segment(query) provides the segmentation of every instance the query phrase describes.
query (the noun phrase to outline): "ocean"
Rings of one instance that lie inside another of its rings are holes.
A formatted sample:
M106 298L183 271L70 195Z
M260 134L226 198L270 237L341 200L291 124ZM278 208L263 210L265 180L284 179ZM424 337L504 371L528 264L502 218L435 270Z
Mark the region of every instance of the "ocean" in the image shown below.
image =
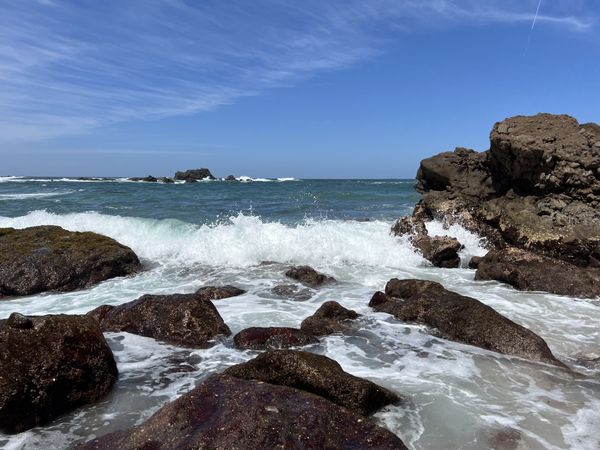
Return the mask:
M53 178L0 177L0 227L20 228L51 223L72 231L92 231L107 235L134 249L147 269L136 277L111 279L85 291L44 294L0 302L0 319L15 311L25 314L82 314L102 304L122 304L146 294L190 293L205 285L233 284L249 291L242 296L216 301L215 305L234 334L250 326L297 326L326 300L334 300L362 314L356 334L327 336L307 349L331 357L348 372L390 388L407 399L400 405L387 407L376 414L374 420L398 435L411 449L600 449L600 385L599 368L585 362L600 357L600 302L538 293L523 293L496 282L474 282L474 271L467 268L469 257L486 253L478 237L456 225L445 231L440 223L429 223L430 234L449 234L464 244L461 269L441 269L430 266L405 239L391 236L390 227L397 218L409 214L420 196L414 191L414 180L338 180L248 179L244 182L209 181L190 184L133 183L124 179L88 180ZM165 403L183 394L211 374L252 358L256 352L234 350L231 337L219 339L211 349L184 349L126 333L106 333L121 375L116 386L101 402L81 408L46 425L14 436L0 435L0 446L9 449L64 449L77 441L141 423ZM560 369L448 341L427 332L426 327L403 323L367 307L371 296L392 277L436 280L451 290L474 297L543 337L555 355L581 375L574 375ZM307 301L281 299L270 291L274 285L291 282L283 274L288 266L306 264L335 277L338 283L321 288Z

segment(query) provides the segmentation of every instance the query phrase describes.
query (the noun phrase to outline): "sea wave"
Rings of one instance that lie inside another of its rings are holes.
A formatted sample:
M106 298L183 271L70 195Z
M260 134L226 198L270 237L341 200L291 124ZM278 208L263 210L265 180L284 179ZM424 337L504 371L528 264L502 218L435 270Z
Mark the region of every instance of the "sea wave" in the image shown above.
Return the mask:
M60 192L55 192L33 193L18 193L0 194L0 201L15 200L22 200L43 198L50 197L66 195L75 192L73 191L62 191Z

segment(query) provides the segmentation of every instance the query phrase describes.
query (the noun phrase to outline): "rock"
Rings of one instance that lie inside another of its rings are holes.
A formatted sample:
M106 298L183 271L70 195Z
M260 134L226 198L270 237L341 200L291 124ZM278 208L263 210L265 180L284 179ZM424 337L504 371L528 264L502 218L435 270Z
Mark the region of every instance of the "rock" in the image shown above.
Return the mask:
M369 448L401 450L406 448L399 438L365 418L349 411L321 397L293 388L239 379L231 376L213 376L190 392L163 407L144 423L131 429L110 434L79 446L78 450L122 450L145 449L149 450L186 449L241 449L256 450L282 448L291 449L314 448L330 450L344 448Z
M460 264L460 258L457 252L464 247L456 238L445 236L437 236L433 237L427 236L418 236L412 240L413 244L420 250L424 258L430 261L434 266L442 268L457 268Z
M490 252L480 261L475 276L475 280L494 280L509 284L519 290L526 291L544 291L560 295L566 295L584 298L591 298L600 297L600 268L583 268L555 259L514 248L506 248L504 249Z
M127 332L152 338L172 344L185 347L203 348L208 346L208 341L220 334L228 336L231 332L212 303L202 294L145 295L136 300L117 306L104 305L90 311L87 315L96 319L104 332Z
M292 284L283 284L281 285L274 286L271 290L272 293L279 296L298 301L304 301L309 299L313 296L314 292L310 289L306 288L300 288L296 285Z
M89 232L70 232L56 226L39 226L24 229L0 228L0 296L17 296L34 294L45 291L70 291L89 287L109 278L129 275L139 272L142 268L138 258L131 249L105 236Z
M144 182L156 182L158 181L157 178L156 178L151 175L146 176L148 177L133 177L128 179L129 181Z
M469 260L468 267L472 269L477 269L480 263L483 258L478 256L474 256Z
M159 180L158 181L166 184L170 184L174 183L174 180L172 178L166 177L161 177L157 179Z
M228 175L225 180L228 181L237 181L236 177L233 175Z
M297 267L292 267L284 274L288 277L296 280L304 284L314 288L319 287L326 284L332 283L336 281L334 278L319 272L309 266L295 266Z
M7 433L18 433L47 422L82 405L97 401L107 393L116 380L118 375L113 355L97 324L93 319L82 316L54 315L28 317L18 314L12 314L9 319L0 321L0 431Z
M236 348L244 350L247 349L258 350L284 348L302 346L318 342L316 338L298 329L285 327L252 327L243 330L234 336L234 343Z
M501 315L492 308L475 299L446 290L441 284L432 281L418 280L404 280L392 279L386 285L385 294L377 293L369 304L377 311L390 313L399 320L427 325L438 330L444 338L504 354L512 355L531 360L566 368L564 364L554 357L544 340L533 332Z
M246 380L252 380L299 389L325 398L357 414L367 416L387 405L399 402L400 398L395 394L367 380L353 376L342 370L341 366L335 361L324 356L302 351L292 350L273 350L262 353L248 362L230 367L223 374Z
M201 180L209 179L210 180L214 180L215 178L211 173L209 169L205 168L196 169L188 170L184 172L180 171L176 172L174 179L189 182L195 182Z
M218 300L238 296L246 293L248 291L230 285L226 285L221 287L209 286L203 287L197 290L195 294L200 294L204 298L208 300Z
M326 335L348 331L350 328L347 321L357 319L360 315L354 311L345 308L335 301L327 301L311 316L303 320L300 329L304 332L311 335L318 336Z

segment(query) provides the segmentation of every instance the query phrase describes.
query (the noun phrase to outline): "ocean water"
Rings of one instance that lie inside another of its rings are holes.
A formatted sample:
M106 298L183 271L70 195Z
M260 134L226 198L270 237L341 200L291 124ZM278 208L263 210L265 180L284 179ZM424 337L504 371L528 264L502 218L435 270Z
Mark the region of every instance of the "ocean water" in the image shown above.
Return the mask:
M233 284L248 290L246 295L214 302L233 334L249 326L297 326L326 300L334 300L362 314L356 334L327 336L308 349L336 359L346 371L390 388L407 398L402 405L388 407L376 414L375 420L401 437L410 449L600 449L600 367L589 362L600 357L600 303L596 300L584 300L538 293L523 293L496 282L474 282L474 271L465 267L470 256L486 254L480 239L458 226L445 231L440 223L429 224L430 233L455 235L464 245L461 269L435 269L417 253L406 240L389 235L394 219L410 213L418 198L412 180L261 180L238 182L211 181L192 184L169 184L91 180L0 177L0 227L25 227L50 223L75 231L92 231L105 234L133 248L148 270L134 277L113 279L86 290L69 293L39 295L0 302L0 319L15 311L27 314L84 313L102 304L121 304L147 293L189 293L205 285ZM74 443L142 422L167 402L188 391L211 374L252 358L256 352L234 350L231 337L219 339L209 350L182 349L126 333L105 334L117 360L121 379L109 395L97 404L85 406L46 425L14 436L0 435L0 447L11 449L64 449ZM372 294L393 277L435 279L450 289L476 298L543 337L557 357L574 369L577 374L433 337L425 327L398 322L388 315L374 312L367 306ZM270 292L274 285L291 282L282 275L290 264L308 264L337 278L338 283L316 291L308 301L281 299Z

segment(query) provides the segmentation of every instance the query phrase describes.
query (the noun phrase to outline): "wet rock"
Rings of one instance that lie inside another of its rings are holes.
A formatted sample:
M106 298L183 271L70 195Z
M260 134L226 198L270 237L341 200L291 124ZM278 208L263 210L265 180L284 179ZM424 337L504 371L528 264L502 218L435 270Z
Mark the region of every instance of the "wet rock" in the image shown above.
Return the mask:
M224 179L227 181L237 181L236 177L233 175L229 175Z
M247 291L230 285L226 285L221 287L209 286L203 287L197 290L195 294L200 294L204 298L208 300L218 300L238 296L246 293Z
M0 297L28 295L46 291L70 291L89 287L110 278L134 274L142 269L139 259L131 249L105 236L89 232L70 232L56 226L39 226L24 229L0 228Z
M205 348L209 341L219 335L231 335L230 330L221 317L213 304L202 293L196 294L145 295L134 301L117 306L104 305L90 311L87 315L96 319L104 332L127 332L153 338L162 341L179 346Z
M145 177L133 177L128 179L129 181L142 182L157 182L158 180L157 178L152 176L153 175L149 175Z
M437 236L433 237L427 236L419 236L412 241L416 248L420 250L424 258L430 261L434 266L442 268L457 268L460 264L460 258L457 252L464 246L455 238L444 236Z
M309 266L295 266L297 267L292 267L284 274L288 277L296 280L304 284L314 288L319 287L323 285L328 284L335 282L335 279L332 277L319 272Z
M591 298L600 297L600 268L583 268L555 259L514 248L506 248L501 250L489 252L479 263L475 276L475 280L494 280L509 284L519 290L528 291L544 291L560 295L566 295L585 298Z
M258 381L295 388L323 397L355 413L366 416L389 404L399 402L400 398L395 394L367 380L353 376L343 371L340 365L335 361L324 356L302 351L292 350L272 350L261 354L251 361L233 366L226 370L225 374L241 379Z
M27 317L20 314L12 314L9 319L0 321L0 431L7 433L17 433L47 422L82 405L96 401L106 394L118 377L117 368L111 351L106 342L96 321L83 316L54 315Z
M335 301L327 301L312 315L303 320L300 329L307 334L318 336L344 332L350 330L351 326L348 322L361 316L354 311L345 308Z
M173 179L177 180L189 182L195 182L207 179L212 180L216 179L211 173L209 169L205 168L201 168L199 169L195 169L183 171L177 171Z
M304 301L309 299L313 296L314 292L310 289L306 288L301 288L297 285L291 284L283 284L281 285L274 286L271 290L272 293L278 296L298 301Z
M468 267L472 269L477 269L483 257L475 256L474 256L469 260Z
M172 178L166 177L161 177L157 179L159 180L158 181L166 184L170 184L174 183L174 180Z
M162 450L177 448L201 448L228 449L241 448L251 450L282 448L290 449L313 448L330 450L344 448L406 449L401 440L388 431L359 415L353 413L321 397L293 388L254 381L243 380L225 375L213 376L190 392L163 407L143 424L132 429L114 433L81 445L80 450L145 449Z
M554 357L544 340L533 332L501 315L492 308L475 299L447 290L439 283L422 280L404 280L392 279L387 283L384 295L379 294L369 302L375 310L391 314L399 320L427 325L437 330L445 338L504 354L513 355L527 359L566 368L564 364Z
M246 349L259 350L285 348L302 346L318 342L316 338L298 329L285 327L252 327L243 330L234 336L234 343L236 348L244 350Z

